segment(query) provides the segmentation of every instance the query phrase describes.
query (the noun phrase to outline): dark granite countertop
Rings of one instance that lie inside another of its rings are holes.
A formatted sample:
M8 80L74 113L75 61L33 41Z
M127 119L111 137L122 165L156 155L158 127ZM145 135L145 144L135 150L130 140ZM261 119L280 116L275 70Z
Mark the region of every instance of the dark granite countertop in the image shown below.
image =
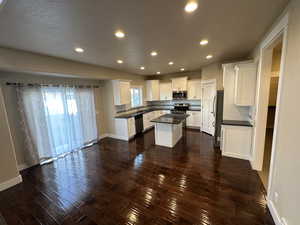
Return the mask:
M129 113L125 113L121 115L114 117L117 118L122 118L126 119L137 116L143 114L154 111L163 110L169 110L171 109L163 108L149 108L151 109L146 109L135 112Z
M231 120L223 120L222 123L222 125L238 126L242 126L253 127L253 126L249 121L245 121Z
M151 122L158 123L176 124L179 124L185 120L189 115L185 114L167 114L162 116L161 116L152 120L151 121Z
M186 111L201 111L201 109L194 108L190 108Z

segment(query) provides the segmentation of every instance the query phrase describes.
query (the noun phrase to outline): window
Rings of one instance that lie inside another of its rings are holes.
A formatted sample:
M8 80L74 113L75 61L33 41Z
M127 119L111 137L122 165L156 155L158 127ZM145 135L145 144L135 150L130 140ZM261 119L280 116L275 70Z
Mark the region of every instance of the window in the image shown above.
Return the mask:
M132 87L131 90L131 106L134 107L138 107L143 105L142 89L141 87Z
M98 134L97 135L96 117L94 99L94 91L90 88L51 87L20 87L18 97L21 98L19 102L23 118L28 122L24 123L27 138L32 144L35 157L42 163L59 157L79 149L89 143L96 141Z

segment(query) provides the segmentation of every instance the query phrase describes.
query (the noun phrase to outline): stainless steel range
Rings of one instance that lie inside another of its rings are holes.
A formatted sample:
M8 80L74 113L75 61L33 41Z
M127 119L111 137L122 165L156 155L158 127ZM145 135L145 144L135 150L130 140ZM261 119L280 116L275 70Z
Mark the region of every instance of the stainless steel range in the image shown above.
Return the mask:
M186 113L189 108L189 104L185 103L175 103L174 105L174 109L171 110L171 113L174 114L186 114ZM186 120L184 120L183 124L183 128L186 128Z
M171 113L174 114L186 114L186 112L189 108L189 104L187 103L175 103L174 105L174 109L171 110Z

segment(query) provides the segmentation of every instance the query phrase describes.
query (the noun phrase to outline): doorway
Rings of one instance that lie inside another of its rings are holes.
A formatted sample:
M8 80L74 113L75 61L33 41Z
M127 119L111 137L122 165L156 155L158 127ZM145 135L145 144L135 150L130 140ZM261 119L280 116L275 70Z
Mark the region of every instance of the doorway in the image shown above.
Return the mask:
M201 112L201 131L202 131L209 134L213 136L215 132L215 111L216 91L216 80L207 80L201 82L201 88L202 100L201 105L202 103Z
M273 139L276 111L278 91L279 80L280 76L280 71L283 45L281 36L271 47L272 55L271 62L271 66L269 86L268 102L267 109L267 115L265 135L264 152L263 157L262 170L258 172L262 182L266 190L268 189L270 169L272 151Z

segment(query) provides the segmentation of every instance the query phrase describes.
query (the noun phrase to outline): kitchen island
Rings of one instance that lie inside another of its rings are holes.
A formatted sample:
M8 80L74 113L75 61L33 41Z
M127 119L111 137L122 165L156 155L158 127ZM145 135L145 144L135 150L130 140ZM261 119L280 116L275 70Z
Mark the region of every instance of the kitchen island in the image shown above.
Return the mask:
M173 148L182 137L182 134L183 124L189 115L185 114L168 114L161 116L150 121L155 124L155 144L158 145Z

